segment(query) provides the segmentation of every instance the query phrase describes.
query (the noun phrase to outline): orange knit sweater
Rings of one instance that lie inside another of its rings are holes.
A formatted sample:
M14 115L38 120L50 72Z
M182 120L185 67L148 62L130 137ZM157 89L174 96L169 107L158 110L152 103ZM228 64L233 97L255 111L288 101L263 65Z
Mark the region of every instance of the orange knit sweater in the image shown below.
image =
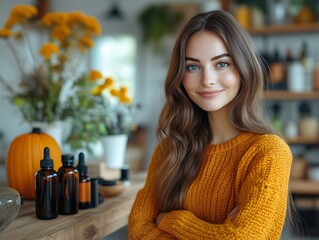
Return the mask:
M279 239L283 228L286 211L288 188L288 183L292 158L290 150L287 144L276 135L263 135L252 133L244 133L229 141L216 145L209 145L205 150L202 165L198 175L191 185L185 197L183 210L175 210L164 216L158 226L155 222L156 217L159 213L154 204L155 200L153 173L161 163L162 159L161 147L156 148L149 167L148 174L144 188L139 191L129 217L129 238L138 240L147 239L183 239L187 240L204 239ZM239 211L236 216L228 217L229 213L239 205Z

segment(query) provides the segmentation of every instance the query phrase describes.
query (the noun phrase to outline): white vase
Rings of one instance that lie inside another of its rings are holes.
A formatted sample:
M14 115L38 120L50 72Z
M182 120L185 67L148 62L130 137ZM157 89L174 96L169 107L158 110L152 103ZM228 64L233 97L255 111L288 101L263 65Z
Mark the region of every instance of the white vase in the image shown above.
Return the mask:
M104 154L104 159L107 167L113 169L118 169L122 167L123 167L125 161L125 157L128 138L128 134L121 134L117 135L111 135L102 137L101 140L103 146Z
M96 161L96 162L105 160L104 159L104 152L102 143L100 140L96 142L92 142L88 144L90 149L93 152L89 152L89 150L85 148L79 148L75 150L74 151L74 157L75 155L77 160L78 158L79 153L84 153L85 157L88 161ZM66 144L63 145L64 149L63 148L64 152L72 152L70 145Z
M39 127L41 130L43 132L47 134L48 134L54 138L62 150L63 132L63 122L61 121L55 121L50 123L44 122L32 122L31 125L32 129L34 127Z

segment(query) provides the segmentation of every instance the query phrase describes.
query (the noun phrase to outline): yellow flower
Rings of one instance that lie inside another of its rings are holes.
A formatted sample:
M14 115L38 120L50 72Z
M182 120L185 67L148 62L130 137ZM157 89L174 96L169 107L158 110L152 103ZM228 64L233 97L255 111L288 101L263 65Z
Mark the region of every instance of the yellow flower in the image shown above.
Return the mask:
M127 104L132 103L132 99L124 95L123 97L122 94L119 98L120 103L126 103Z
M132 99L127 96L128 89L125 87L121 87L120 90L112 89L110 92L112 96L117 97L121 104L122 103L131 103L132 101Z
M5 23L5 28L11 28L15 25L20 23L20 22L19 18L12 16L10 16Z
M102 31L101 25L100 25L99 21L95 18L91 16L87 16L87 20L86 27L88 31L92 34L96 35L100 35Z
M40 50L40 54L47 60L50 59L51 55L53 54L57 54L59 51L59 47L56 45L52 43L48 42L49 43L46 43L42 46Z
M114 80L110 77L106 77L108 78L105 78L103 85L104 89L111 87L114 83Z
M59 105L59 96L65 85L68 86L69 76L71 75L76 77L83 69L77 67L85 58L86 51L93 46L94 42L93 35L101 32L101 27L95 18L80 12L54 12L46 13L42 19L34 18L38 14L36 6L30 5L18 5L12 9L3 26L0 26L0 40L9 41L10 46L20 65L20 55L33 56L36 58L31 62L34 72L25 71L21 65L21 85L16 86L22 90L24 95L19 94L20 91L14 92L8 83L8 88L12 93L13 97L18 96L22 98L12 99L20 108L25 118L29 121L39 120L44 121L50 121L62 117L58 114L62 112ZM101 73L96 78L100 78L99 86L91 91L95 94L101 94L103 90L107 85L103 83L103 77ZM87 87L92 88L92 84L85 79L85 89L87 92ZM35 46L29 42L42 42L42 43ZM41 27L41 31L35 31L34 27ZM34 85L37 85L37 93L34 92ZM22 106L22 100L26 99L25 105ZM39 110L38 105L45 106ZM36 39L38 34L40 34L40 39ZM43 36L43 32L48 33ZM43 44L43 40L48 42ZM39 62L37 57L41 57Z
M30 18L35 16L38 12L36 7L32 5L18 5L14 7L13 8L11 11L11 16L14 16L24 18Z
M13 35L13 31L12 33L11 30L7 28L2 28L4 29L0 29L0 37L5 38L7 38Z
M89 73L89 80L92 82L94 82L102 78L102 73L100 71L96 70L91 70Z
M116 97L120 96L120 92L119 91L115 89L111 89L110 92L111 95Z
M69 14L69 24L78 24L85 25L85 20L87 16L83 13L78 11L74 11Z
M102 29L101 28L99 21L94 17L86 15L81 12L76 11L69 14L70 17L69 22L71 24L79 24L83 26L86 30L87 33L97 35L101 34Z
M56 39L60 41L61 42L65 41L66 38L70 36L70 30L66 24L62 24L60 25L59 25L52 30L51 37L54 39Z
M120 89L120 93L121 95L125 95L128 91L129 90L125 87L121 87Z
M89 36L85 36L81 38L80 37L79 42L80 46L84 47L85 48L92 48L94 44L94 42Z
M38 14L37 8L35 6L29 5L17 5L11 10L10 17L9 19L13 19L17 22L14 23L18 23L18 22L22 23L30 19Z
M120 102L123 103L131 103L132 101L132 99L127 96L128 90L126 87L121 87L119 92L119 96L118 97Z
M91 91L92 94L95 95L100 95L104 89L103 89L101 85L97 85L99 86L95 86Z
M41 23L46 26L52 27L58 25L62 25L67 23L69 19L69 15L67 13L61 12L50 12L52 13L48 13L41 19Z

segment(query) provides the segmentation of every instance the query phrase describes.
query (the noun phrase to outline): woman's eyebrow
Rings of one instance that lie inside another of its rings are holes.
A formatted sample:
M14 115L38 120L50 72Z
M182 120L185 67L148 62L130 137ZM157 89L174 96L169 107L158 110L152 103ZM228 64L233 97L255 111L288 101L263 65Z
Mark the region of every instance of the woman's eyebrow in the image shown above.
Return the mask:
M230 57L230 54L226 53L224 53L219 55L218 55L212 58L211 57L211 61L213 61L220 58L225 57ZM186 55L185 60L188 60L196 62L200 62L199 60L191 57L187 57Z

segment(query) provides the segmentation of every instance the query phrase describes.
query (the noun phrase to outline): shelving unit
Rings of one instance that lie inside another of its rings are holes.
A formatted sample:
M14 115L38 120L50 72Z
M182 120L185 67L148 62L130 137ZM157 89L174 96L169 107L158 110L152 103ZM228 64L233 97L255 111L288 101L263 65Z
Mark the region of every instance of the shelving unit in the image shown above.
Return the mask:
M275 90L273 91L266 91L265 98L265 99L270 100L319 100L319 91L309 92L297 92L283 91L279 91Z
M314 145L319 145L319 137L315 138L310 138L299 136L297 137L292 138L290 137L286 137L285 139L288 144L304 144L311 145L309 144ZM319 162L319 159L318 160Z
M319 236L318 226L319 222L319 181L312 180L308 178L291 178L289 184L298 214L306 220L302 224L309 232L310 235ZM269 39L273 36L278 36L287 35L290 37L299 34L317 34L316 38L319 33L319 23L315 23L311 24L304 24L300 25L294 24L276 25L259 28L250 29L250 31L253 36L260 37L264 40L266 45ZM296 102L307 101L311 102L314 101L319 101L319 91L307 92L293 92L282 90L279 91L275 90L265 92L265 101L292 101ZM315 138L308 138L300 136L292 138L285 137L285 140L292 148L302 146L308 149L316 148L319 144L319 133ZM300 172L306 175L305 169L298 169ZM297 164L296 159L294 159L292 164ZM319 156L317 156L318 163L319 165Z
M293 92L287 91L281 90L283 91L266 91L265 95L265 99L268 100L277 100L281 101L288 100L304 100L302 101L309 100L319 100L319 91L309 92ZM291 138L287 138L285 139L288 144L300 144L315 145L319 145L319 136L316 138L310 138L299 136L297 137Z
M262 26L264 27L251 28L247 29L251 34L256 35L281 35L286 34L307 33L319 33L319 23L296 24L295 24L290 23L288 24L272 25Z
M268 25L263 27L246 29L252 34L252 36L268 38L272 36L282 35L303 34L319 34L319 23L299 24L292 24L288 24L276 25ZM319 91L307 92L292 92L285 90L273 90L271 91L266 91L265 96L265 101L319 101ZM319 182L308 180L310 179L303 179L301 180L292 180L290 183L292 192L297 194L319 196ZM308 138L299 136L294 138L285 138L286 142L290 145L308 145L319 146L319 136L316 138ZM319 155L318 157L318 164L319 162Z

